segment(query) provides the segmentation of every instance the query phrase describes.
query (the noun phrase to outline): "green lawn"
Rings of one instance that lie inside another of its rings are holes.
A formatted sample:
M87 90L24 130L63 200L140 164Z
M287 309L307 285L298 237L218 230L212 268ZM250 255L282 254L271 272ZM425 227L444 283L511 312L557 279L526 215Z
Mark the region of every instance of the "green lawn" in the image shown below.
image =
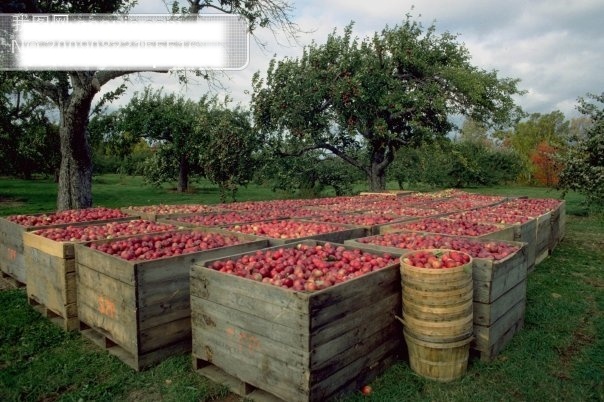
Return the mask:
M420 378L412 372L404 360L394 366L372 384L375 393L369 398L358 394L347 396L347 401L604 401L604 246L604 220L602 216L586 216L579 195L571 194L567 199L567 236L555 251L529 276L525 327L494 362L484 363L473 357L464 379L447 384L442 384ZM74 333L64 333L49 323L29 307L23 290L0 291L2 314L0 322L0 401L90 401L195 401L220 400L227 394L224 389L197 376L191 369L190 356L175 356L145 372L137 373ZM218 201L217 191L208 185L197 185L197 192L183 196L164 189L159 190L141 186L139 179L104 176L95 180L94 189L95 204L111 206L133 205L137 204L197 202L209 203ZM0 209L0 215L23 212L28 213L54 209L54 183L0 180L0 196L4 204ZM500 187L474 190L483 193L557 198L559 194L545 189L514 187ZM275 198L284 196L256 186L241 190L241 199ZM22 201L25 205L7 205L8 199L12 203Z
M198 203L209 204L220 203L220 197L218 187L205 180L191 183L191 191L187 193L179 193L175 191L175 185L166 184L159 188L144 184L141 176L122 176L114 174L93 177L93 202L95 206L118 207L133 205ZM56 209L57 185L50 179L24 180L5 178L0 178L0 216L23 213L49 212ZM283 192L274 192L267 188L255 184L251 184L246 187L241 187L237 195L237 200L260 200L267 199L290 198L288 194Z

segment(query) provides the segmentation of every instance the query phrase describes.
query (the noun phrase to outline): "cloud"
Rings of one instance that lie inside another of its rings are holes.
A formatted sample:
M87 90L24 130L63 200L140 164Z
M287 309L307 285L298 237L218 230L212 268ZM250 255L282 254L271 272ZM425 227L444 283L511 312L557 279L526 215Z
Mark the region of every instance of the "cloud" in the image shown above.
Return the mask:
M305 33L300 36L300 45L307 45L313 40L323 43L336 26L339 33L351 21L355 21L354 32L361 37L368 36L388 25L392 26L402 22L405 14L409 13L426 26L435 23L437 32L459 33L458 40L464 43L471 55L473 64L485 70L497 70L502 77L520 78L520 87L528 91L525 96L517 98L518 103L528 112L548 113L559 109L569 117L576 115L575 107L577 98L589 92L604 92L604 74L599 70L604 63L604 37L601 30L601 19L604 14L604 3L600 0L536 0L529 2L522 0L508 0L504 2L477 0L457 0L445 3L441 0L404 1L378 0L369 1L351 0L294 0L295 20ZM288 56L296 57L302 53L302 46L280 46L269 30L259 30L257 36L268 44L264 52L251 42L250 64L246 70L228 73L229 79L224 82L234 99L245 104L250 100L251 78L256 71L265 73L271 58L276 54L278 59ZM141 0L133 12L162 13L167 9L161 0ZM172 79L156 74L152 78L154 87L164 85L168 89L182 90ZM182 93L194 98L207 91L207 85L192 86Z

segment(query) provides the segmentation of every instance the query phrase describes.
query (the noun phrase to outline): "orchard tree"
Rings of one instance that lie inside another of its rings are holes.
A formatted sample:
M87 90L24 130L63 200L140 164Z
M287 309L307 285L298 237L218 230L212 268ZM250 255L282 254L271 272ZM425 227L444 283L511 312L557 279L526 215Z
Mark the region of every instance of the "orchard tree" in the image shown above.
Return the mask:
M142 94L137 93L125 107L121 109L118 115L119 138L125 138L129 145L134 146L142 136L155 146L158 151L148 164L147 175L151 182L156 184L177 179L177 192L187 192L190 174L202 173L199 156L202 140L196 127L198 115L208 113L209 102L206 96L197 103L174 94L163 94L161 89L154 91L147 87Z
M195 129L201 139L201 146L198 150L200 162L205 176L212 182L219 186L221 202L227 202L227 194L234 202L238 186L247 184L253 177L255 169L254 153L260 145L256 138L252 129L249 112L243 110L239 107L228 109L228 101L223 105L214 102L208 110L197 114L196 125Z
M301 138L302 150L324 149L338 156L361 171L368 180L370 189L375 191L385 189L386 172L398 149L415 146L425 140L444 136L455 127L449 119L452 114L466 115L488 127L506 126L520 115L520 110L514 103L512 96L521 93L517 87L518 80L498 77L496 71L484 71L472 65L470 54L456 36L449 33L437 34L434 26L425 29L408 15L401 25L389 27L369 38L359 39L352 36L352 23L339 36L335 31L329 35L325 44L311 44L305 48L301 57L272 60L264 80L258 72L254 77L252 102L255 124L267 134ZM366 151L360 158L352 154L359 146Z
M578 110L583 115L591 120L591 124L582 136L572 139L572 146L563 158L565 165L564 170L560 173L559 187L566 191L573 190L585 195L588 203L592 205L604 206L604 92L599 95L588 94L586 98L579 98Z
M113 79L133 73L133 71L63 71L53 72L4 73L19 78L28 85L28 89L43 97L59 110L60 118L59 127L61 158L57 204L57 209L84 208L92 206L92 160L91 149L87 133L88 122L93 100L105 84ZM243 2L239 0L187 0L188 8L179 8L178 3L174 2L173 10L195 14L207 11L240 14L247 20L250 33L260 27L267 27L271 29L283 29L289 34L295 34L297 27L290 21L291 5L285 0L256 0ZM137 0L83 0L73 1L51 0L42 1L22 0L11 0L2 4L2 12L59 13L105 13L126 12L135 4ZM108 94L100 101L113 99L124 90L123 84L118 90ZM197 71L198 75L211 79L212 76L203 71Z
M35 173L54 175L60 164L58 138L58 126L50 121L44 100L26 91L16 78L9 76L5 76L6 79L0 82L0 144L0 159L2 163L0 167L0 174L18 175L28 180Z

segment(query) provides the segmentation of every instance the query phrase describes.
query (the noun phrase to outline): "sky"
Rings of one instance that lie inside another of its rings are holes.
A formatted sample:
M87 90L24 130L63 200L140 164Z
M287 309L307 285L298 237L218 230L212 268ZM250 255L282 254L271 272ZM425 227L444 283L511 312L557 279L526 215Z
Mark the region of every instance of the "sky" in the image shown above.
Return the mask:
M604 0L508 0L504 1L486 0L418 0L412 1L402 0L293 0L293 19L303 32L298 39L299 45L289 43L284 37L276 37L269 29L256 32L258 39L266 44L265 48L259 47L254 40L250 40L250 63L244 70L228 72L222 80L224 88L218 91L222 94L228 93L231 98L245 106L249 105L252 76L257 70L264 74L271 58L296 57L302 54L303 46L312 42L324 43L329 33L336 29L340 33L347 24L354 20L354 34L361 38L402 22L406 14L411 14L413 19L427 26L434 24L438 33L448 32L458 34L458 41L468 49L474 65L480 69L498 71L498 77L520 78L519 87L527 93L516 98L517 103L528 113L549 113L558 109L569 118L577 116L577 98L588 93L604 93ZM185 88L167 74L150 74L130 76L129 92L112 106L116 107L127 102L131 95L149 85L170 92L175 91L195 100L209 90L203 82L190 84ZM132 13L166 13L167 9L163 0L140 0ZM108 90L120 84L119 80L103 88Z

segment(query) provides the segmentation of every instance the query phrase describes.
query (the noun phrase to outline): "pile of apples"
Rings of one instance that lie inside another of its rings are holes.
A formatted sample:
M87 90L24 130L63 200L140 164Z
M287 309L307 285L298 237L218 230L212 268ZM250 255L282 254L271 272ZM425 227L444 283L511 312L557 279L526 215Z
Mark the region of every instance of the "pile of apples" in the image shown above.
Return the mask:
M358 214L352 213L344 214L340 214L328 212L324 212L309 216L309 219L323 222L347 224L363 226L370 226L384 224L397 220L400 217L390 214L366 213Z
M292 247L258 251L251 255L247 255L234 260L221 260L212 263L209 268L222 272L281 287L301 291L313 292L324 289L371 272L379 270L396 262L389 254L380 255L369 253L356 249L351 249L327 243L323 245L311 246L302 244Z
M443 269L452 268L468 264L471 260L470 256L464 253L455 251L450 251L436 252L424 250L405 256L402 260L403 263L416 267L431 269Z
M150 260L198 252L211 249L239 244L241 241L234 236L227 236L215 233L207 233L199 231L185 231L183 232L174 232L151 235L146 235L99 244L93 243L87 245L91 248L127 260Z
M560 205L561 201L554 199L516 199L505 203L501 205L508 209L515 209L522 212L524 214L529 216L536 217L545 214L554 210Z
M128 215L117 209L113 209L102 207L74 210L66 210L50 214L32 215L15 215L7 217L7 220L23 226L35 227L93 221L104 220L108 220L128 217Z
M264 209L266 210L252 211L240 211L222 212L210 213L199 215L194 215L182 217L178 217L173 220L180 222L195 224L206 226L217 226L259 221L284 217L284 215L282 211L271 209Z
M461 236L479 236L498 231L499 227L489 224L478 223L461 220L452 220L433 218L426 218L419 221L398 224L393 226L393 229L420 231Z
M190 213L201 213L211 211L216 208L211 206L200 204L184 204L176 205L158 204L160 205L140 206L130 206L125 209L129 210L127 211L147 213L151 213L159 215L179 214Z
M82 242L128 236L147 233L163 232L177 229L174 225L157 223L144 220L132 220L128 222L112 222L102 225L78 226L68 226L64 228L52 228L35 231L34 234L39 235L52 240L62 242Z
M530 221L532 218L528 216L511 213L508 213L505 208L486 208L482 209L458 213L447 216L448 219L461 220L472 222L500 224L521 224Z
M397 232L363 238L357 240L358 242L366 244L373 244L386 247L393 247L403 249L415 250L432 249L449 249L458 251L469 254L474 258L480 258L496 260L502 260L515 253L520 249L518 246L504 242L498 241L480 241L455 237L439 235L424 234L409 232Z
M434 209L427 209L408 206L390 206L384 208L376 209L372 209L365 212L370 213L379 213L390 214L395 215L399 217L426 217L441 214L441 212Z
M339 225L326 223L297 221L293 220L277 220L273 221L259 222L228 226L225 229L242 233L278 239L293 239L312 236L325 233L329 233L348 229L349 228Z

